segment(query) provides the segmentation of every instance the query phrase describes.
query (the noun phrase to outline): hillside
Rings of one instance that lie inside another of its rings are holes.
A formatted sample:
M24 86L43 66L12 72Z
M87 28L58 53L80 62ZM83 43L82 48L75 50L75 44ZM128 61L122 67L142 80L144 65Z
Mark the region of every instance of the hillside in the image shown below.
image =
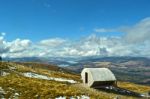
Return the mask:
M77 73L80 73L83 68L88 67L93 68L102 67L106 67L112 70L115 75L116 75L117 79L124 81L137 83L138 84L150 85L150 60L149 58L141 57L87 57L77 61L77 63L67 67L66 68Z
M54 69L57 66L62 67L63 71L66 71L67 68L70 74L70 71L80 74L81 70L86 67L96 68L99 67L106 67L112 70L113 72L116 76L118 80L126 81L129 82L133 82L139 84L146 85L150 85L150 58L146 57L132 57L128 56L120 57L105 57L92 56L88 57L80 57L76 58L70 57L50 57L46 58L38 57L29 57L17 58L5 59L3 60L18 62L38 62L42 63L53 64ZM48 68L50 66L48 65L44 68ZM41 66L41 65L42 64L38 65ZM66 69L63 69L64 68Z
M1 73L0 80L0 98L8 98L31 99L58 99L64 99L68 98L77 99L113 99L117 97L119 97L122 99L136 99L136 97L120 95L120 94L105 92L105 91L88 88L83 85L82 86L82 81L80 79L80 75L72 73L59 67L53 65L34 63L19 63L5 62L1 62L0 65L0 75ZM144 86L131 83L127 82L118 82L118 86L126 89L141 93L144 93L150 91L150 87L148 86Z

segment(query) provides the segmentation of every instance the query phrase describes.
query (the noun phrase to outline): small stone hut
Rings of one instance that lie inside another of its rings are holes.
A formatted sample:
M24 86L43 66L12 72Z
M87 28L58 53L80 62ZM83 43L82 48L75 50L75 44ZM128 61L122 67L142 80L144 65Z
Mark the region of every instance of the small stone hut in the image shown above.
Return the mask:
M117 81L116 78L112 72L107 68L84 68L81 73L81 76L84 84L90 87L96 87L94 88L98 87L103 86L108 86L112 85L116 86L117 85Z

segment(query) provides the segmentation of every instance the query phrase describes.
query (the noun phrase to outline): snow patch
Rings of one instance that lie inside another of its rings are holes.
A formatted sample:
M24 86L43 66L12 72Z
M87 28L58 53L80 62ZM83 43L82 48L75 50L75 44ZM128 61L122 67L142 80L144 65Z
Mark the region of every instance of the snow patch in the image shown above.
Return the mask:
M57 66L62 67L66 67L70 65L66 64L60 64Z
M0 99L5 99L4 95L6 94L6 93L2 87L0 87Z
M19 96L19 93L15 93L14 96Z
M80 95L82 96L75 96L77 97L71 96L69 99L90 99L90 97L85 95ZM68 98L65 97L67 96L61 96L54 99L68 99Z
M81 99L90 99L90 97L88 96L83 95L82 94Z
M22 74L26 77L35 78L48 80L52 80L61 82L65 82L74 83L78 83L76 81L62 78L58 78L50 77L43 75L38 74L30 72L26 72L28 73L24 73Z
M4 95L5 92L1 86L0 88L0 93L3 93Z
M9 67L10 70L15 70L17 68L15 67Z
M6 76L10 74L11 73L9 73L2 71L0 73L1 76Z
M54 98L57 99L66 99L66 97L65 97L59 96L61 97Z

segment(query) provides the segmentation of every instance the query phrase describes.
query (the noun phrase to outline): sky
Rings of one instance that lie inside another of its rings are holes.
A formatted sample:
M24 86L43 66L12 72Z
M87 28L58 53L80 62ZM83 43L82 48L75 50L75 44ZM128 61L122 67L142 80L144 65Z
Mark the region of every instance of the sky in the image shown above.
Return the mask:
M40 57L59 56L63 57L74 56L91 56L95 55L102 56L142 56L149 57L150 53L150 5L150 0L0 0L0 55L4 57L34 57L32 56Z

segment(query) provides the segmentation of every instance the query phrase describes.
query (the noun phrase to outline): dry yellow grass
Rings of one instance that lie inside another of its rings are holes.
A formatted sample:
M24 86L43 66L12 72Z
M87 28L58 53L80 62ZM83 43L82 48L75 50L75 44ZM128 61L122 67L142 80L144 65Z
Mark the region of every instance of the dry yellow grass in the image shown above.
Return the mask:
M7 98L11 97L13 94L18 93L20 94L19 98L23 99L27 98L36 99L38 97L40 97L42 99L54 98L60 96L65 96L69 97L74 96L87 95L91 97L91 99L112 99L118 95L114 94L113 94L100 91L97 91L93 89L84 87L85 86L76 85L72 85L65 83L53 81L42 80L38 79L23 77L16 74L13 74L3 77L0 78L0 84L4 90L6 90L8 93L4 96ZM127 97L123 96L121 96L122 99L126 99ZM133 99L133 97L128 97L130 99Z
M0 87L1 87L7 92L5 95L6 98L9 98L16 93L19 93L19 99L37 99L37 97L40 97L40 99L44 99L53 98L60 96L67 96L68 98L72 96L77 97L75 96L85 95L90 96L91 99L112 99L116 97L116 96L120 96L121 98L122 99L137 99L134 97L124 96L100 91L86 87L81 84L71 84L64 82L60 82L54 81L44 80L33 78L28 78L21 75L20 74L20 73L27 72L34 72L39 74L46 75L50 77L56 77L61 78L72 79L76 80L80 82L80 77L79 75L75 75L59 71L60 72L45 69L37 68L29 68L29 67L14 63L9 63L5 62L0 64L0 69L3 70L5 70L4 69L8 71L10 67L15 67L15 70L11 71L10 70L10 74L6 76L0 76ZM118 86L123 88L137 92L146 92L150 90L150 87L148 86L143 86L127 82L118 82Z
M131 91L142 93L150 91L150 86L147 86L135 84L128 82L118 82L118 86L122 88L128 89L129 90L133 90Z

